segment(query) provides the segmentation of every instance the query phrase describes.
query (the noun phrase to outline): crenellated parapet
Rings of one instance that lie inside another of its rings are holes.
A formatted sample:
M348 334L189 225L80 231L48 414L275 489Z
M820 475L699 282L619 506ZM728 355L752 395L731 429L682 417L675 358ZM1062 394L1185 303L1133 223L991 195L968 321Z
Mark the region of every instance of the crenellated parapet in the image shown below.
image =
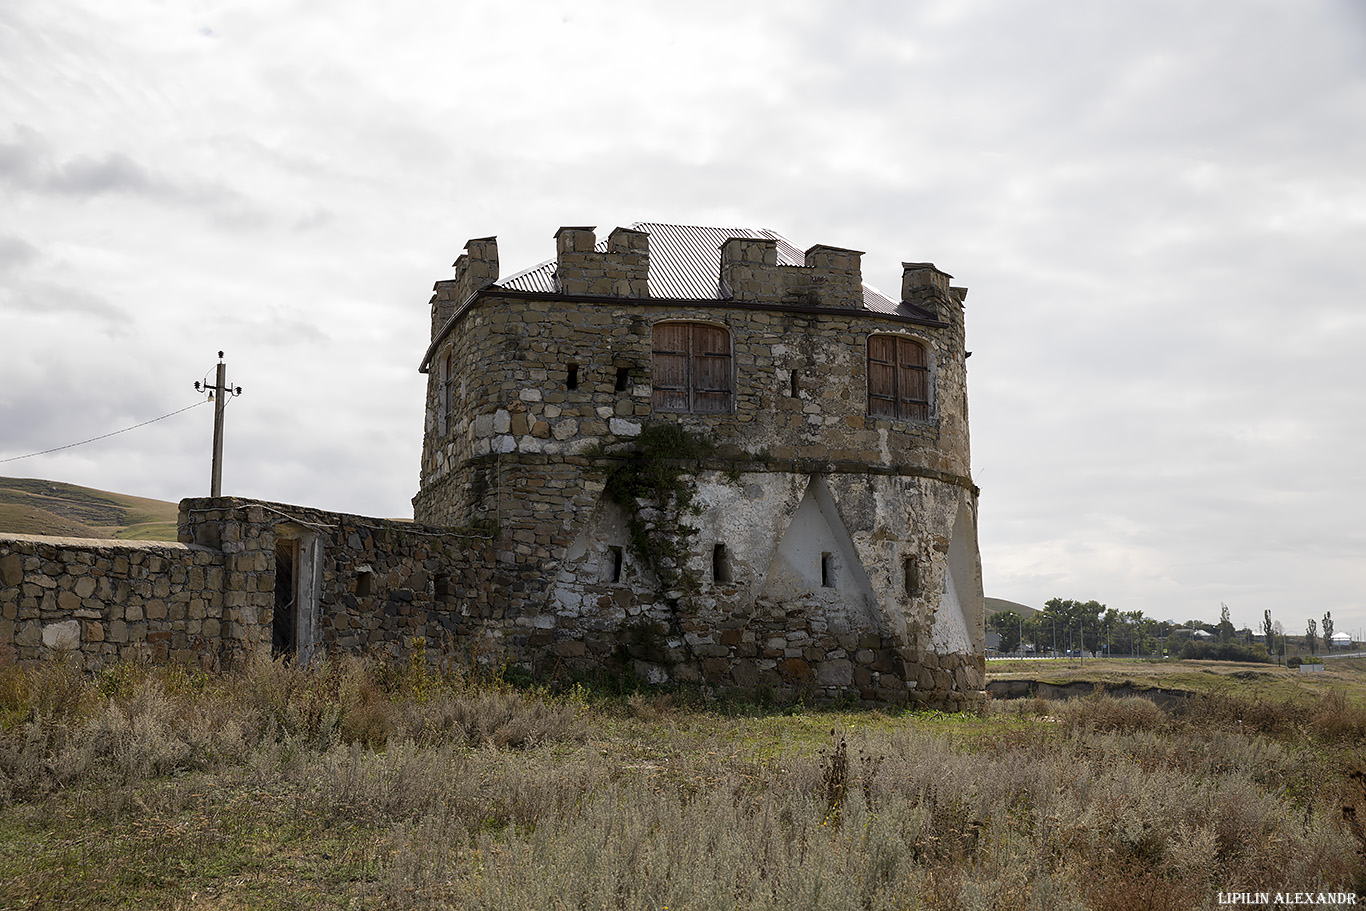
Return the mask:
M468 240L465 249L453 263L454 273L453 279L439 281L435 283L431 300L432 326L431 332L433 339L458 308L476 292L495 283L499 275L499 256L496 236Z
M649 296L648 278L649 264L649 235L643 231L618 227L610 233L605 253L596 251L596 236L592 227L561 227L556 233L556 275L559 293L571 295L591 295L622 298L645 298Z
M780 304L850 308L861 308L863 304L861 261L862 252L826 245L814 245L806 251L804 265L786 265L778 263L776 240L741 237L728 239L722 246L720 278L723 293L733 300Z

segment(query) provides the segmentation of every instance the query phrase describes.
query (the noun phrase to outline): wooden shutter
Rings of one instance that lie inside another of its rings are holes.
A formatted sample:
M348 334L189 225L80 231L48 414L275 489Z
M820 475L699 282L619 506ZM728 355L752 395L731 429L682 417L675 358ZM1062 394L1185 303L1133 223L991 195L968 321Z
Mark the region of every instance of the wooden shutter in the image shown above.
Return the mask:
M655 411L684 412L690 410L689 381L689 323L659 323L653 329L652 384L652 406Z
M690 324L692 348L691 366L692 370L691 382L693 394L692 411L700 413L725 413L731 409L731 363L729 335L725 329L699 324Z
M896 339L888 336L871 336L868 340L868 410L871 415L879 417L893 418L897 417L896 404Z
M890 336L871 336L868 341L868 411L870 415L892 419L925 420L929 419L929 377L927 355L924 345L915 340Z
M723 328L694 323L660 323L653 328L652 369L653 409L660 411L710 413L726 413L732 408L732 375L729 332Z
M898 376L897 381L897 413L901 419L928 420L928 369L925 347L920 343L910 339L897 339Z

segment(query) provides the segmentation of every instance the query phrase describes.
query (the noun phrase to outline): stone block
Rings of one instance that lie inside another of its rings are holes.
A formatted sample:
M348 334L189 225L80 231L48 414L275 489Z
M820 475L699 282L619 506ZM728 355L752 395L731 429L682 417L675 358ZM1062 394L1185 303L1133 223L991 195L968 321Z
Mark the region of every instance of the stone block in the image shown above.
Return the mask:
M853 683L853 665L846 659L840 658L821 662L817 667L816 680L818 684L824 686L847 687Z
M551 648L551 652L558 657L580 657L585 655L587 651L585 643L579 640L564 640L554 644Z
M728 681L730 674L730 663L722 657L708 657L702 661L702 671L704 678L710 682L717 683Z
M37 648L42 642L42 625L36 621L20 622L13 640L15 645L21 648Z
M21 556L16 553L11 553L0 559L0 583L7 587L18 587L23 580L24 576Z
M48 649L65 651L79 649L81 641L81 626L80 621L73 619L44 625L41 635L43 645Z

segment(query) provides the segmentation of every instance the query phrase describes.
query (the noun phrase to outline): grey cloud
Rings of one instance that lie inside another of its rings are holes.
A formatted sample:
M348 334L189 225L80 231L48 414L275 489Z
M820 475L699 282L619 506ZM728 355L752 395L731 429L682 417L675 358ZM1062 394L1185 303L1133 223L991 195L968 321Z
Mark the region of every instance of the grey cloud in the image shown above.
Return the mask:
M100 295L77 287L44 281L27 281L0 286L0 310L17 316L38 317L93 317L99 319L116 334L122 334L130 319L126 312Z
M98 157L78 156L51 169L44 182L44 186L53 192L79 196L95 196L107 193L123 192L156 196L176 196L174 189L164 182L157 179L144 167L122 152L114 152Z
M10 141L0 140L0 181L19 191L84 199L123 195L194 208L207 208L220 222L241 227L252 227L264 223L265 216L258 207L239 192L218 182L168 176L145 165L123 151L117 150L94 154L82 153L62 160L46 136L26 125L15 125Z
M22 238L10 235L0 235L0 272L10 271L28 264L39 258L39 250Z
M13 138L7 141L0 138L0 177L11 183L22 185L34 182L35 175L39 175L47 168L50 154L47 144L36 130L25 125L15 125L12 130Z

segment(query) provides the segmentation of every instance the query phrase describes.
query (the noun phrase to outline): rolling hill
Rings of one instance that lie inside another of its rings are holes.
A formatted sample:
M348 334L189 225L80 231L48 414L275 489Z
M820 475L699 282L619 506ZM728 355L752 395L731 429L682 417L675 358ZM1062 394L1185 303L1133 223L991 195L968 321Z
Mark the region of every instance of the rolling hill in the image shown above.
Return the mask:
M175 541L178 505L170 502L92 489L57 481L0 477L0 532L41 535L162 541Z

